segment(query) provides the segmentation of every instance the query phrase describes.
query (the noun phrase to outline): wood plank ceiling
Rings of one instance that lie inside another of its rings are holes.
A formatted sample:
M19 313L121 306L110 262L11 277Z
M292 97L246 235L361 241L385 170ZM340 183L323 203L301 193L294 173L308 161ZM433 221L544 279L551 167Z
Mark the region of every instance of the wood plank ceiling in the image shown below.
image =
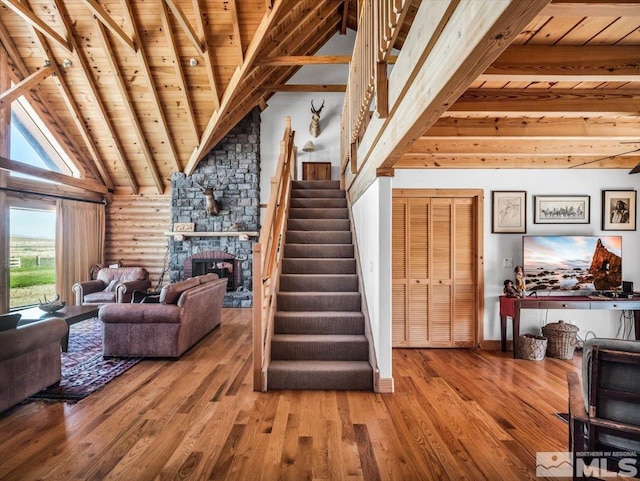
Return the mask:
M79 169L89 191L165 192L175 171L191 173L199 161L242 118L255 106L265 107L270 96L282 86L335 32L355 27L355 0L230 0L220 1L184 0L0 0L0 43L8 54L13 91L0 93L0 109L18 95L24 95L51 129ZM423 135L396 164L395 168L543 168L548 167L633 168L640 160L640 5L636 2L556 0L524 30L493 66L488 69L430 130ZM413 0L397 44L400 48L421 1ZM295 61L265 62L266 57L292 57Z

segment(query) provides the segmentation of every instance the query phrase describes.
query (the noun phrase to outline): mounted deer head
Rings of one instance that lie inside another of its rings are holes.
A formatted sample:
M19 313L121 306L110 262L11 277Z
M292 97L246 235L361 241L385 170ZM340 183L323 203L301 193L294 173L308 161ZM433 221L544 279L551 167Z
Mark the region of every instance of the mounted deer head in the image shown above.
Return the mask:
M312 118L311 123L309 129L310 134L314 137L318 137L320 133L320 124L319 126L320 115L325 103L324 98L320 109L316 109L313 104L313 101L311 101L311 106Z
M215 187L205 187L199 183L200 182L195 181L205 196L206 200L206 206L205 208L207 215L217 215L221 209L220 204L214 197Z

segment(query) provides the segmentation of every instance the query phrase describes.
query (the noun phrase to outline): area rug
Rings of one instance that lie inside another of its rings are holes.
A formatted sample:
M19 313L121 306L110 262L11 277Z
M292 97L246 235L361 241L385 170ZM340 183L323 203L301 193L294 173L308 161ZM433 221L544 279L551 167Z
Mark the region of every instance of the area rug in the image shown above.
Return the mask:
M70 402L76 402L103 387L114 378L122 374L139 362L142 358L112 358L104 359L102 355L102 322L96 318L93 318L70 326L69 344L68 352L62 352L62 378L59 384L41 391L30 398L32 400L44 400Z

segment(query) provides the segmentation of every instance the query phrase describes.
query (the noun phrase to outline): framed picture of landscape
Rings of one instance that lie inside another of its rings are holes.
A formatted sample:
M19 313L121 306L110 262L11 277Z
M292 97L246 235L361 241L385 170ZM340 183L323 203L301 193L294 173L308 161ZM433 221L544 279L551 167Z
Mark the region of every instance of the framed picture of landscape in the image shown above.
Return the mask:
M492 233L526 233L526 191L492 191Z
M602 193L602 230L625 230L636 231L636 190L604 190Z
M590 196L586 195L571 195L565 196L543 195L534 196L534 223L539 224L590 224Z

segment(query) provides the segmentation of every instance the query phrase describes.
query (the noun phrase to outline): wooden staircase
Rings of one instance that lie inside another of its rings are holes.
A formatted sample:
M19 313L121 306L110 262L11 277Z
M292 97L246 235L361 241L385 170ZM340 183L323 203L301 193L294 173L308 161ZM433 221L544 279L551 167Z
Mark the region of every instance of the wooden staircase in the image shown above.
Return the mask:
M267 389L373 390L373 370L369 360L369 343L365 335L364 324L351 228L345 193L337 181L293 181L279 290L277 294L277 309L274 319L274 333L271 343L271 361L268 368Z

